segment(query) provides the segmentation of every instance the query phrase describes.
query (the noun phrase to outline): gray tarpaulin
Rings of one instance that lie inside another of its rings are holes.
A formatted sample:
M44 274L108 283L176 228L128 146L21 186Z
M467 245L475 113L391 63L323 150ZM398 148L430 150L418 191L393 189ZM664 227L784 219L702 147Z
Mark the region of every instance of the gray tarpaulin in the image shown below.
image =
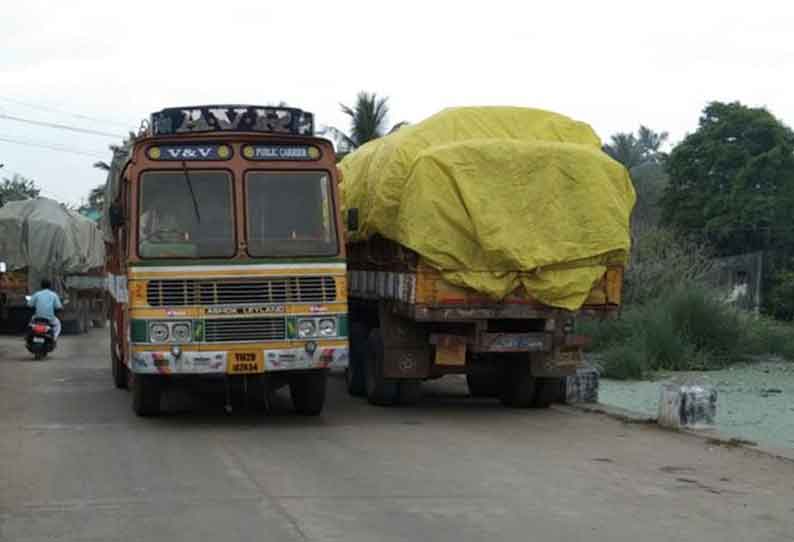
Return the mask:
M40 278L62 279L65 275L84 273L103 268L105 258L104 242L101 233L94 222L64 207L56 201L46 198L10 202L0 209L0 260L7 263L9 271L27 268L30 289L37 289Z

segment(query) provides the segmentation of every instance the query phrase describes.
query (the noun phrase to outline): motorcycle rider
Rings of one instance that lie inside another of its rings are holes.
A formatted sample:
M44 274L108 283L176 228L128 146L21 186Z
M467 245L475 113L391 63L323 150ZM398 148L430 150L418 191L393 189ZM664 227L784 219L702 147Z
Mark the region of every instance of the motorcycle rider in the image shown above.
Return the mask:
M27 302L28 306L35 309L34 318L43 318L51 321L54 339L57 340L61 332L61 323L56 315L56 311L60 311L63 307L62 303L57 293L53 292L51 281L44 278L41 282L41 289L34 293Z

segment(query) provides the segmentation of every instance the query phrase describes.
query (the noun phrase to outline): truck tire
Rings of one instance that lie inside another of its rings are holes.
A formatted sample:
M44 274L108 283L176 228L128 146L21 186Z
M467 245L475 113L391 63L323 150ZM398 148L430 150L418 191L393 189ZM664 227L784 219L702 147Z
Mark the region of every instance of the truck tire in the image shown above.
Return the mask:
M362 323L355 322L351 325L350 336L350 351L349 364L345 374L348 393L353 396L364 396L366 393L366 362L368 354L368 328Z
M291 398L294 409L299 414L309 416L315 416L320 414L323 409L326 395L327 375L327 371L323 370L314 370L292 375L289 380L289 385Z
M158 415L160 411L161 387L162 383L160 375L134 374L132 380L132 407L136 415L144 417Z
M562 393L562 378L537 378L534 402L533 406L537 408L549 408L553 402L561 401Z
M530 364L528 359L511 359L506 361L502 382L500 399L505 406L516 408L528 408L534 405L537 386L536 380L532 375L530 369Z
M399 389L398 382L391 380L386 380L383 376L383 366L385 354L384 345L380 329L376 328L370 332L369 341L369 352L365 370L367 399L372 404L382 406L390 406L395 404L398 399Z
M116 347L111 339L110 353L113 381L116 388L121 389L128 389L128 370L119 356L117 354Z
M495 372L493 373L487 373L467 374L466 379L470 395L475 398L495 398L500 396L502 387L502 376Z
M421 398L421 380L401 380L399 383L399 390L398 394L399 398L399 403L402 405L409 406L417 404Z

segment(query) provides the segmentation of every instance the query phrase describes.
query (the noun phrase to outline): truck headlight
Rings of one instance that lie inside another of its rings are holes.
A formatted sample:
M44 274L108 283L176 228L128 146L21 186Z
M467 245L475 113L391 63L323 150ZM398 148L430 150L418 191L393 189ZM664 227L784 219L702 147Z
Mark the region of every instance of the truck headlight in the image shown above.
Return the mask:
M190 324L186 323L175 323L171 328L171 336L173 341L183 343L191 341L191 328Z
M169 338L170 335L168 326L163 323L154 323L150 325L150 333L149 333L151 342L155 343L159 343L166 342Z
M317 332L317 328L316 324L314 320L299 320L298 325L298 338L307 338L316 336Z
M329 337L336 336L337 332L336 319L321 319L319 323L319 335L325 337Z

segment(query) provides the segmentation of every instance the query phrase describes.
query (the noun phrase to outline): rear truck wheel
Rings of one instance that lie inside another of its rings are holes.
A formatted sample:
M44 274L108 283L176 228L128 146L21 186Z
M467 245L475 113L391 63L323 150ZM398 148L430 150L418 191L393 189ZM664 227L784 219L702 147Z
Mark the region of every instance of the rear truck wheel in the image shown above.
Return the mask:
M133 410L136 415L145 417L158 415L160 412L160 405L162 381L160 375L138 374L132 375L132 402Z
M505 361L505 367L501 389L501 401L506 406L516 408L527 408L533 406L536 393L536 380L531 374L529 358L524 359L510 359Z
M366 378L365 374L366 362L368 354L368 329L364 324L356 322L351 325L350 336L350 354L349 363L345 373L347 390L350 395L357 396L364 396L366 393Z
M493 373L485 373L467 374L466 379L470 395L475 398L495 398L500 396L502 387L502 376L494 371Z
M293 406L296 412L301 415L314 416L318 415L322 412L326 396L327 370L314 370L296 374L290 376L289 383L290 393Z
M421 397L421 380L401 380L399 383L399 390L398 395L400 404L408 406L417 404Z
M562 379L558 378L536 378L536 385L535 396L533 406L537 408L549 408L553 402L560 400L562 393Z
M370 332L368 344L369 344L367 360L365 372L366 382L366 390L368 401L372 404L382 406L390 406L395 404L398 400L399 390L398 382L391 380L386 380L383 375L384 374L383 367L385 355L384 345L380 329L376 328Z

